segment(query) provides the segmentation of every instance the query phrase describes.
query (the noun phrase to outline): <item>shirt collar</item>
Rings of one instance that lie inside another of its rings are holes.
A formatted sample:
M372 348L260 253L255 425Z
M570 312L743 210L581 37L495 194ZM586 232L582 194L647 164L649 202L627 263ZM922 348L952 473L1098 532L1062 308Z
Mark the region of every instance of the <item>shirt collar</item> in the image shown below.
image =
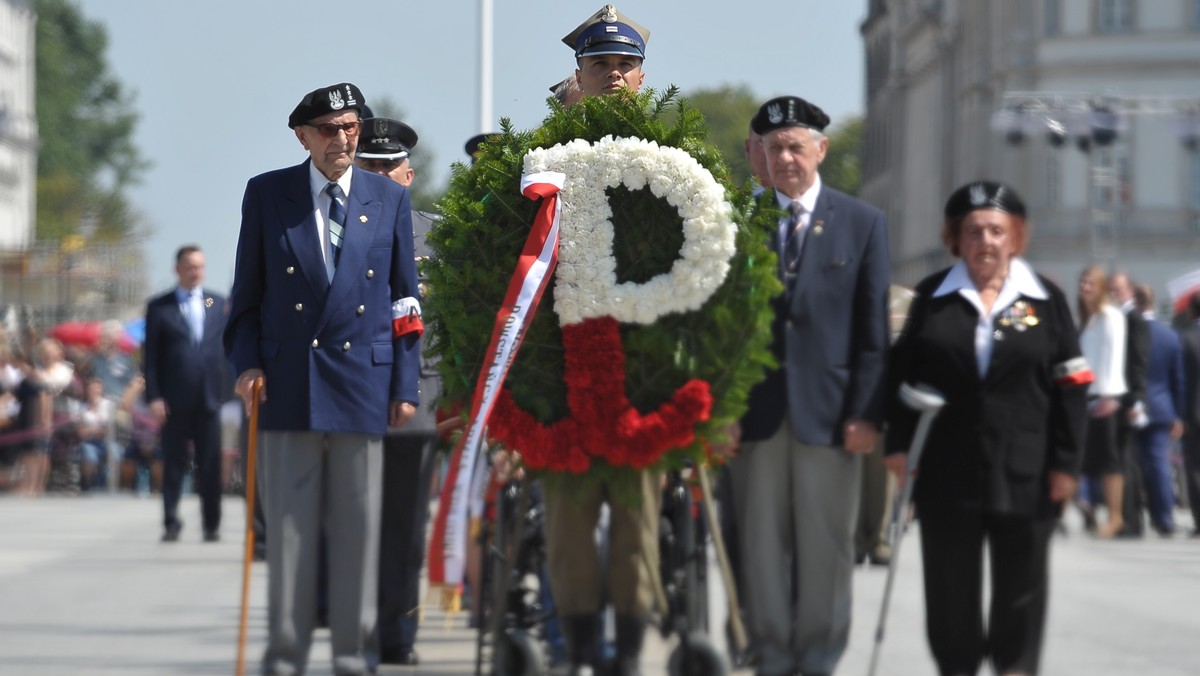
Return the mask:
M314 198L314 204L317 203L315 198L325 195L328 200L328 196L324 192L327 186L331 181L321 173L310 160L309 166L310 186L310 190ZM354 168L352 164L339 178L336 182L343 190L346 195L350 194L352 175Z
M177 286L176 289L176 297L179 302L183 302L187 300L191 297L199 297L203 294L200 285L190 290Z
M815 210L816 204L819 193L822 187L822 183L819 174L817 174L812 185L797 199L791 198L776 189L777 201L785 212L790 211L790 206L793 201L798 201L804 208L807 214L812 214Z
M993 314L1006 308L1022 296L1038 300L1047 300L1049 295L1029 265L1021 257L1013 257L1010 261L1008 274L992 309ZM982 305L978 300L978 292L968 274L966 263L961 260L955 264L932 296L939 297L957 292L978 307Z

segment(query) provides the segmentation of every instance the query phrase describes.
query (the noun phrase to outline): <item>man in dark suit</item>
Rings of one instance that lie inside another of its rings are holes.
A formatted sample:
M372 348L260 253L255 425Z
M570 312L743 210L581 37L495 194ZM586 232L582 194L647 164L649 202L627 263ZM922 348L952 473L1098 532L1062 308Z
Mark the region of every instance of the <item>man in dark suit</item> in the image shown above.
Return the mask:
M873 450L883 414L885 361L889 342L888 323L889 262L885 218L878 209L822 185L817 171L829 144L822 132L830 120L819 108L800 98L786 95L764 103L753 120L753 129L762 136L777 204L786 212L774 241L785 291L776 301L774 348L779 364L750 394L749 409L740 424L741 450L733 469L736 513L741 534L748 623L759 657L760 674L832 674L848 641L855 530L859 502L861 456Z
M228 369L223 353L221 339L227 313L225 298L201 287L205 272L205 256L198 247L190 245L179 248L176 257L177 288L149 301L146 312L146 335L144 346L145 399L152 415L162 427L161 440L164 457L162 493L164 505L164 543L177 541L184 522L178 518L178 505L188 457L187 442L192 441L195 464L194 484L201 499L203 536L206 542L218 541L221 512L219 407L228 386Z
M437 433L435 408L440 392L441 379L435 364L422 354L420 373L421 403L412 419L401 429L390 429L384 439L377 632L379 636L381 664L417 665L420 661L415 646L418 624L420 574L424 559L426 526L429 514L430 493L436 462L434 443ZM402 121L380 117L365 118L355 160L357 167L385 176L407 188L416 174L410 162L410 151L417 144L418 134ZM431 251L425 239L439 216L414 209L412 213L415 257L419 260L428 258Z
M414 259L410 201L406 189L387 178L352 168L364 98L354 84L340 83L305 94L287 122L310 157L302 164L252 177L246 188L225 347L238 375L236 390L250 408L254 381L262 379L260 423L262 484L267 531L269 625L263 674L304 673L317 613L317 570L321 528L325 527L329 569L329 616L334 674L363 674L374 668L378 655L370 636L375 625L383 434L390 427L402 427L417 407L421 324Z
M1109 294L1127 319L1125 373L1127 392L1121 398L1117 421L1117 445L1122 458L1124 478L1124 492L1121 509L1124 525L1118 533L1118 537L1137 538L1143 535L1143 517L1142 474L1138 456L1135 432L1146 425L1147 366L1149 357L1150 337L1148 324L1136 307L1132 282L1125 272L1116 272L1109 279Z
M1190 320L1188 325L1180 333L1183 351L1185 391L1182 415L1185 427L1182 444L1185 468L1185 485L1194 523L1191 537L1200 537L1200 291L1191 296L1188 305Z
M1169 457L1170 440L1181 438L1183 427L1181 418L1184 405L1184 379L1181 342L1176 332L1154 317L1154 292L1148 285L1140 285L1135 291L1136 306L1148 329L1149 339L1146 375L1146 406L1147 424L1136 431L1137 455L1143 479L1152 526L1160 535L1168 537L1174 534L1174 511L1175 497Z

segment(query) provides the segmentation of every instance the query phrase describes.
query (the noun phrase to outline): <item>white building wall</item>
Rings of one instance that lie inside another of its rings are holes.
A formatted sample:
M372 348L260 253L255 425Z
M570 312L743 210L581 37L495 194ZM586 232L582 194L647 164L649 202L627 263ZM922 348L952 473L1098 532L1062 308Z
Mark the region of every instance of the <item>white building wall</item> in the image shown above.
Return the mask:
M35 16L26 0L0 0L0 249L18 249L26 247L33 241L35 217L37 150L38 145L35 100L34 50L35 46Z

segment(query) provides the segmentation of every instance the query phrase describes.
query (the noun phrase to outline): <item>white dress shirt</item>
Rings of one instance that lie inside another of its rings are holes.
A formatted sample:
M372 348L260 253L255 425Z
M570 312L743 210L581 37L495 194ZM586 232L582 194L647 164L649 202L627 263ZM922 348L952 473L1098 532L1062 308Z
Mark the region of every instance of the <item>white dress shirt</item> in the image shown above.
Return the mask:
M331 181L326 177L310 161L310 187L315 207L315 218L321 254L326 267L328 278L332 280L334 269L334 262L329 254L329 211L332 199L326 191L326 187ZM347 201L350 191L353 171L354 167L350 166L336 182L347 196ZM344 228L349 225L343 224Z

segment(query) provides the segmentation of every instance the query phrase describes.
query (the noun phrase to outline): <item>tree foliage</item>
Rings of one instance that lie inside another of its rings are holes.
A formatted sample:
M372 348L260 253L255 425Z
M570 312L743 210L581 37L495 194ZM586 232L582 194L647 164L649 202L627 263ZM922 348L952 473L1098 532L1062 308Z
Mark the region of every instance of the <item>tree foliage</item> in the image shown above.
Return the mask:
M823 182L841 191L851 195L857 195L861 182L861 161L863 149L863 117L855 116L842 121L827 131L829 146L826 156L820 168L820 174Z
M125 188L137 183L148 166L131 139L139 117L132 106L133 97L110 72L107 60L108 36L103 24L88 20L72 0L36 0L36 99L39 130L37 239L56 240L74 233L85 223L94 227L94 238L111 241L119 240L131 232L137 219L125 197Z
M712 89L700 89L688 95L689 102L702 113L708 128L708 141L719 149L730 171L732 180L739 185L750 179L751 170L745 155L744 142L748 133L749 123L763 101L745 85L726 85Z

